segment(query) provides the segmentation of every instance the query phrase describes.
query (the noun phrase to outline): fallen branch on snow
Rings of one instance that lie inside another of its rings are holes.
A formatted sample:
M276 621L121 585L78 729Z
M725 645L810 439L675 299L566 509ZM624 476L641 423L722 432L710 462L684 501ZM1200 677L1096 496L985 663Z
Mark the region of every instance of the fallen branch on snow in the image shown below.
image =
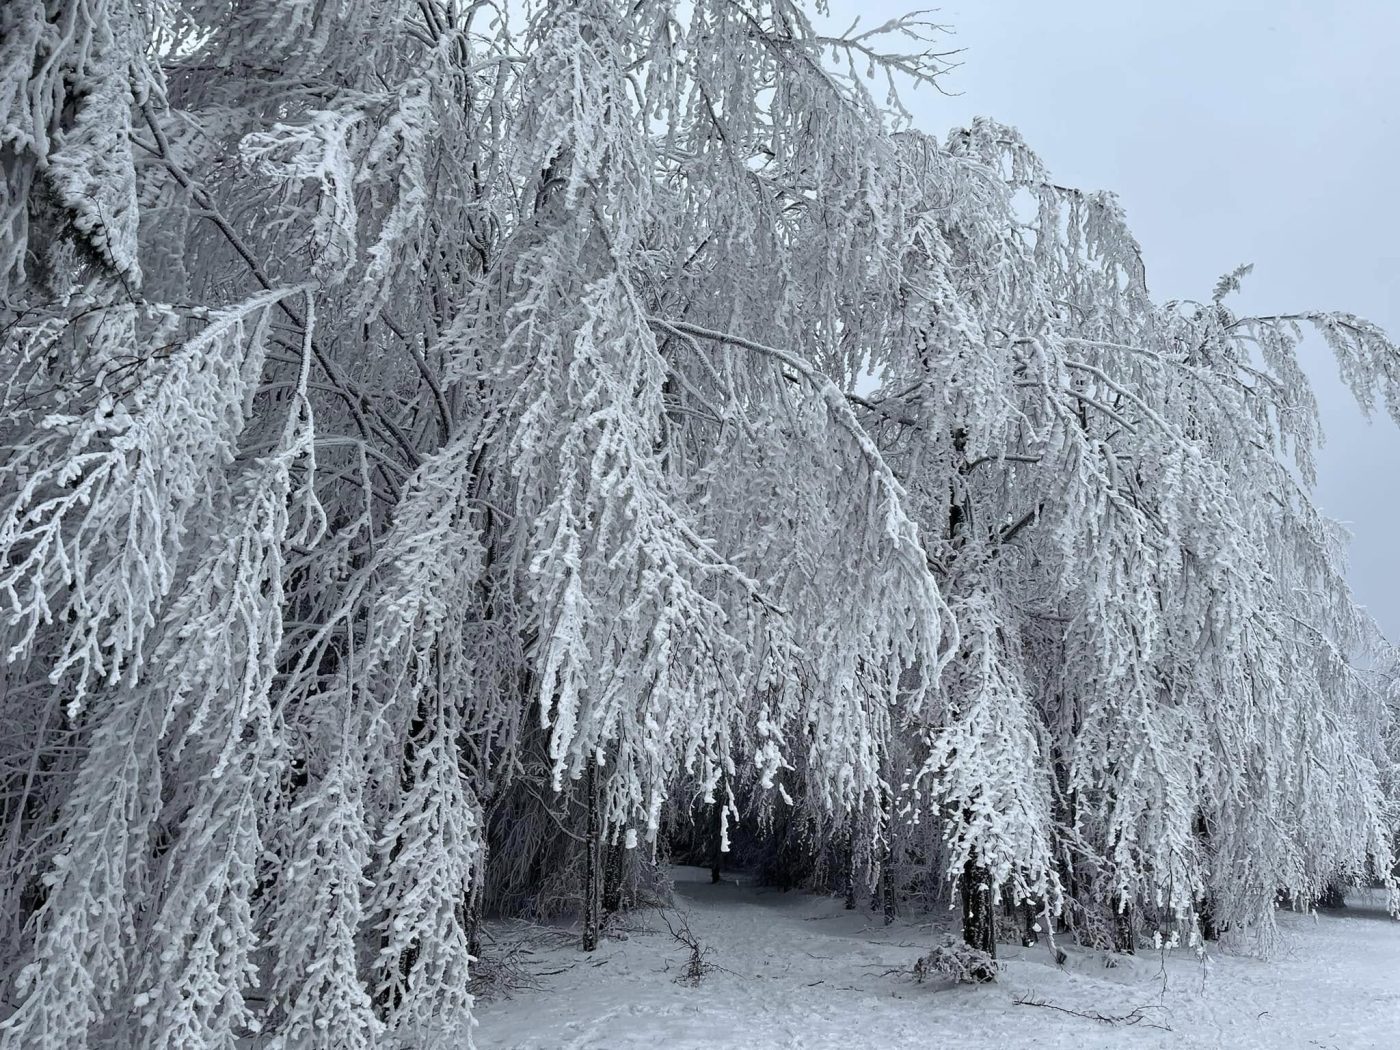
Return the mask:
M690 929L688 915L682 912L677 914L677 923L673 924L666 912L658 909L658 913L675 940L688 949L689 954L685 968L680 975L674 978L675 982L688 985L693 987L698 985L711 973L717 970L733 973L708 958L715 952L712 947L701 943L698 938Z
M1173 1030L1170 1026L1151 1022L1146 1011L1157 1008L1140 1006L1123 1015L1107 1015L1100 1013L1075 1010L1026 996L1013 999L1015 1005L1030 1006L1044 1008L1114 1026L1140 1026L1169 1032Z

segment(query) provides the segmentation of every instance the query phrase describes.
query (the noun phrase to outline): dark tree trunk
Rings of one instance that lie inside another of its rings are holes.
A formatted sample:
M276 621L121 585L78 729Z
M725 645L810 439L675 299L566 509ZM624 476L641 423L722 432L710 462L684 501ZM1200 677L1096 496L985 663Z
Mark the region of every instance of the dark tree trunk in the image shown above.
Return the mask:
M1056 790L1053 805L1053 819L1062 826L1072 828L1077 826L1078 795L1071 782L1069 761L1061 745L1054 746L1053 771ZM1071 902L1079 901L1079 887L1073 854L1062 857L1058 864L1066 898ZM1072 709L1067 708L1067 700L1062 692L1055 697L1059 723L1068 722L1068 734L1071 739L1078 734L1079 721ZM1053 919L1055 932L1064 933L1070 931L1072 907L1062 906Z
M587 816L582 945L584 951L593 952L598 946L600 920L599 911L600 896L601 824L598 800L597 760L590 760L587 770L585 787Z
M962 905L963 937L966 944L995 958L995 919L993 907L991 874L970 855L958 880ZM967 443L967 433L964 427L955 427L951 434L958 476L952 485L949 494L948 523L947 536L955 550L961 550L971 526L970 508L961 478L968 471L964 455ZM970 811L966 808L973 800L962 799L964 829L970 829L974 823ZM989 972L977 975L980 980L993 980L995 975Z
M1215 904L1208 891L1197 904L1197 911L1203 939L1207 941L1219 940L1220 930L1215 912ZM1193 831L1201 850L1202 855L1209 856L1211 835L1204 813L1197 811L1194 821Z
M881 877L880 890L884 924L888 926L894 922L897 905L895 883L894 862L895 852L893 839L894 833L894 825L893 800L887 796L884 799L884 821L885 827L881 850Z
M724 781L722 777L715 791L715 800L711 808L711 884L719 884L721 880L721 872L724 832L724 801L723 797Z
M992 958L996 958L995 923L991 877L989 871L969 858L960 879L960 891L962 900L963 934L965 943L971 947L986 953Z
M402 1000L403 992L419 954L417 941L399 953L397 964L400 980L386 983L375 993L375 1001L381 1012L385 1012L398 1006ZM410 722L400 766L400 779L401 789L406 795L414 786L414 763L415 753L426 727L423 705L421 700ZM390 860L397 859L403 847L403 836L399 835L390 848ZM390 932L386 927L380 935L381 948L385 951L389 951ZM440 665L435 669L440 673Z
M622 896L625 868L625 847L620 841L608 847L606 868L605 866L602 902L602 910L606 916L619 912L622 906Z
M1136 944L1136 936L1133 910L1130 903L1119 900L1114 904L1113 927L1114 948L1117 952L1125 954L1135 954Z
M1023 946L1028 947L1038 943L1039 938L1036 928L1040 914L1045 907L1042 902L1032 898L1026 898L1021 903L1023 930L1022 942Z
M853 814L848 823L845 878L845 910L852 910L856 908L857 887L856 868L856 820Z
M477 867L473 883L468 895L466 908L468 951L474 960L481 958L481 920L482 900L486 874L488 848L483 844L480 862Z
M1213 902L1208 895L1198 903L1198 912L1203 939L1207 941L1215 941L1219 939L1220 931L1216 921Z
M887 844L882 853L881 898L884 924L888 926L894 922L896 915L896 898L892 858L892 852Z

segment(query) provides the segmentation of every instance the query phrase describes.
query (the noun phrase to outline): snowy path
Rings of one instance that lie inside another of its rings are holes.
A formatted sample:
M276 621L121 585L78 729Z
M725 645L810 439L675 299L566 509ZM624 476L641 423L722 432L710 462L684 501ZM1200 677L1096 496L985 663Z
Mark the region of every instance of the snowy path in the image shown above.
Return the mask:
M1203 963L1187 952L1168 959L1148 953L1109 970L1095 953L1074 951L1066 968L1055 968L1045 946L1001 948L1008 967L995 987L977 988L915 983L907 974L914 960L942 937L942 930L910 922L884 927L866 911L845 912L837 900L728 884L713 887L699 869L678 869L677 906L719 967L696 988L674 983L687 957L656 913L634 915L627 940L608 940L589 958L571 943L538 950L529 960L535 972L557 971L512 999L480 1004L477 1042L481 1050L726 1050L730 1048L820 1050L1060 1047L1093 1050L1143 1048L1265 1048L1269 1050L1400 1050L1400 925L1378 908L1355 907L1337 916L1283 915L1285 946L1270 963L1222 955ZM1115 1016L1143 1007L1147 1020L1172 1030L1118 1026L1013 1003L1019 997Z

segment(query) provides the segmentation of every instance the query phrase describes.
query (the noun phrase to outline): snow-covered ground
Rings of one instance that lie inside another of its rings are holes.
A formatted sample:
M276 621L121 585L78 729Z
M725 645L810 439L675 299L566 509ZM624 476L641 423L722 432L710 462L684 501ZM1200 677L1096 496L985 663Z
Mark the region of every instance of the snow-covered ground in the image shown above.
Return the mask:
M1283 944L1270 962L1216 953L1204 962L1191 952L1147 953L1106 968L1102 954L1071 948L1068 964L1056 967L1045 944L1029 948L1001 945L1006 970L994 986L973 987L913 981L911 964L942 937L947 925L911 919L886 927L867 910L845 911L837 899L759 889L740 880L712 887L701 869L678 868L675 909L634 914L625 922L625 939L608 939L589 957L578 951L576 935L514 926L494 930L500 941L527 945L516 961L536 976L534 986L478 1006L480 1050L727 1050L731 1048L824 1050L1060 1047L1095 1050L1130 1048L1264 1048L1268 1050L1400 1050L1400 923L1388 918L1379 899L1357 900L1344 914L1282 915ZM684 918L717 968L695 986L678 983L689 954L666 928ZM1138 1024L1106 1024L1041 1006L1019 1005L1017 999L1103 1015L1140 1017Z

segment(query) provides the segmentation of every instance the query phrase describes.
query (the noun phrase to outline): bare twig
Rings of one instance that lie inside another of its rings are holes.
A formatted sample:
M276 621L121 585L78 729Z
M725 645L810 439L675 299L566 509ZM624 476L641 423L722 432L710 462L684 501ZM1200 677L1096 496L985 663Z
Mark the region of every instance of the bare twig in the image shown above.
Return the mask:
M732 974L733 972L711 961L710 957L714 952L713 947L702 944L690 928L686 913L677 913L677 922L673 923L665 911L657 909L671 936L687 949L689 953L684 970L674 980L679 983L696 986L714 971L718 970Z
M141 103L141 112L153 135L155 146L149 145L133 134L133 141L160 159L168 172L200 208L202 216L212 222L247 266L256 283L265 290L274 290L273 282L250 248L223 215L213 199L178 163L154 111L149 103ZM415 466L422 460L416 449L393 420L389 418L366 392L342 373L314 339L311 348L318 364L346 404L362 434L368 439L370 429L363 411L371 413L389 436L400 448L411 465ZM277 305L298 329L306 330L306 322L300 313L280 299Z
M1165 1031L1174 1031L1170 1026L1149 1021L1147 1011L1162 1008L1151 1006L1138 1006L1125 1015L1108 1015L1093 1011L1078 1011L1027 996L1013 998L1013 1004L1043 1008L1109 1025L1130 1027L1137 1026Z

